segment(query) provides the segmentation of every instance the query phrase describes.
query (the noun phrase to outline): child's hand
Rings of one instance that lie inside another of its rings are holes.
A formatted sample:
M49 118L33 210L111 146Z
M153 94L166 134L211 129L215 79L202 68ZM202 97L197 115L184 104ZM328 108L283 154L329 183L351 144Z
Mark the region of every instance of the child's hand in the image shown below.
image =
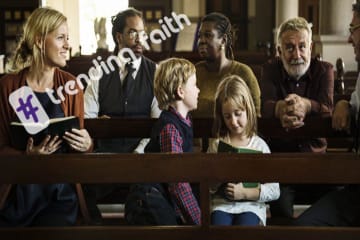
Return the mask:
M235 200L242 200L246 199L246 190L243 186L242 183L228 183L225 189L225 194L227 197L229 199L234 201Z

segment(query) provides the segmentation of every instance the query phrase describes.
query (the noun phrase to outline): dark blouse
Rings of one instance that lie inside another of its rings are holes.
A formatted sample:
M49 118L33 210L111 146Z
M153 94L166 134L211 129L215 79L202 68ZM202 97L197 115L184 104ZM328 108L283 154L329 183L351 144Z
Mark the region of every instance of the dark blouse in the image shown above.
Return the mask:
M77 217L78 209L77 197L74 187L69 184L51 184L47 185L31 184L18 184L13 186L4 207L0 212L0 227L31 226L61 226L74 225ZM34 92L39 101L50 118L64 117L65 116L60 104L53 104L46 93Z

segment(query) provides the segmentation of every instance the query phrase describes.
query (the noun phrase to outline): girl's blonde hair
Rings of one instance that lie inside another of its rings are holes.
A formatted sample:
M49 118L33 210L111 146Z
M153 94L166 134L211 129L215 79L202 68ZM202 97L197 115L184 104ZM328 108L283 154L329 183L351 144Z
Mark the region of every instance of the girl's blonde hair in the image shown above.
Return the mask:
M243 79L236 75L231 75L224 78L220 83L215 94L214 123L213 129L214 133L217 137L224 137L229 134L229 131L225 124L222 112L222 107L224 103L228 101L242 111L246 111L247 115L247 124L245 128L245 133L247 137L251 137L257 133L257 115L253 100L247 85Z
M29 17L23 27L23 34L18 43L17 48L11 61L11 67L10 71L17 72L26 67L30 66L37 71L41 71L44 67L45 45L45 39L47 35L58 28L62 24L68 20L63 14L56 10L47 7L35 9ZM41 48L37 47L36 42L39 38L42 42Z
M196 72L195 67L191 62L185 59L179 58L169 58L169 59L162 61L157 68L155 73L154 86L154 94L158 102L159 108L162 110L167 110L170 104L180 99L177 94L177 90L179 86L186 84L187 80Z

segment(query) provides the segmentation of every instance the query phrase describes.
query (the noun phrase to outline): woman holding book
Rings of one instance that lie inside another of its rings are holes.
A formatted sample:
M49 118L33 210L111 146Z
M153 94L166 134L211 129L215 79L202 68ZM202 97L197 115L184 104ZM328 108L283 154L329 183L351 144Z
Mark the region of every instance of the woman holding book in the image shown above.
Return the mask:
M208 151L209 153L226 152L253 153L270 153L269 148L263 139L257 136L257 116L252 97L246 83L239 77L234 74L223 79L220 83L215 94L214 129L217 139L210 144ZM220 184L211 189L212 201L212 212L211 216L213 225L236 225L249 226L266 225L266 209L265 202L275 200L280 196L279 183L266 183L262 184L256 183L237 182Z
M66 66L66 58L69 48L67 19L61 12L48 8L37 8L29 17L24 26L24 31L14 55L12 62L12 73L4 76L0 81L0 121L4 124L0 124L0 154L51 154L62 151L62 142L66 142L72 152L88 152L92 150L92 140L87 132L83 127L84 123L83 118L84 113L83 100L83 94L81 88L75 84L76 77L58 68ZM75 224L78 211L78 201L74 187L69 184L54 184L48 185L28 184L6 185L2 184L0 188L0 226L63 226ZM10 123L21 119L20 114L24 114L27 118L32 117L34 122L41 121L41 116L36 116L36 109L43 109L46 113L48 119L71 116L76 116L79 120L80 129L73 129L66 131L64 136L46 136L38 145L30 136L24 151L14 148L14 140L10 130ZM18 99L19 103L23 100L23 112L19 111L20 107L14 109L9 102L9 96L16 91L26 86L32 93L23 99ZM67 94L63 89L70 89L72 94Z

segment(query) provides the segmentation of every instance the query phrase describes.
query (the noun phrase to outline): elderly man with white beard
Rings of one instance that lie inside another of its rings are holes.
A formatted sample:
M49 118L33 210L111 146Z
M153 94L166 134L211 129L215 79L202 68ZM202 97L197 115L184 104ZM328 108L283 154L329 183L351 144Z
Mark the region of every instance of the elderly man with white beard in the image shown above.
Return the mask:
M326 117L331 116L333 109L334 74L332 65L316 58L311 58L312 44L312 34L311 25L303 18L297 17L288 20L281 24L279 28L277 38L278 44L277 48L279 56L264 64L263 69L263 75L260 82L261 94L261 109L263 118L279 118L282 126L289 131L302 127L307 116L319 116ZM325 153L327 145L326 139L321 138L309 139L272 139L267 139L272 152L304 152ZM293 218L294 186L282 186L280 199L271 204L271 211L272 215ZM304 186L296 186L296 188L304 188ZM305 187L306 191L310 187Z

